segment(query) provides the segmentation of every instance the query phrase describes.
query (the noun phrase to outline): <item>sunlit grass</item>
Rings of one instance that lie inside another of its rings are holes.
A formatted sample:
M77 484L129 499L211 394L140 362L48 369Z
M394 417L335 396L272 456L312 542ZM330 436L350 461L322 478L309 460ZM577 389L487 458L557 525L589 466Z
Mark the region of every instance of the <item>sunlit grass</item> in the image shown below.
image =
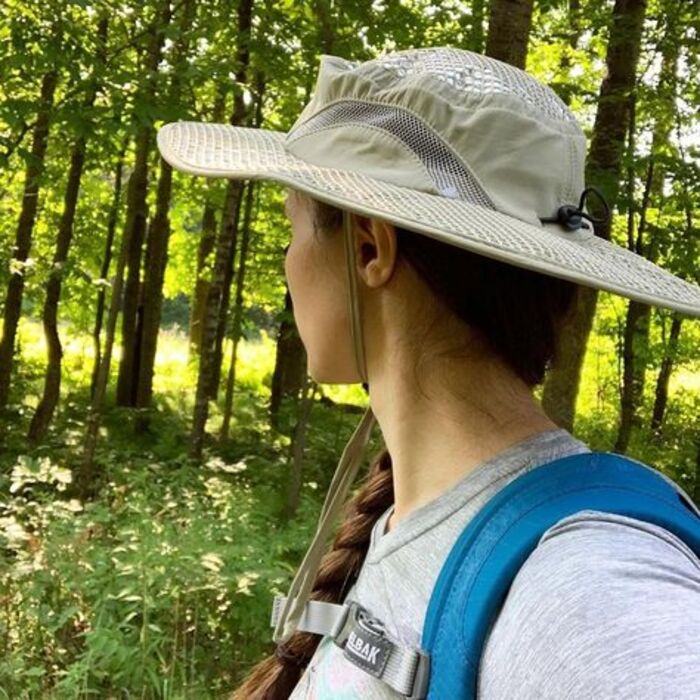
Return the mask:
M620 379L619 358L614 336L594 332L590 336L577 406L577 412L590 416L594 414L616 414L618 407L616 396ZM154 378L154 393L173 400L184 409L192 405L196 389L197 363L191 356L187 334L179 328L161 330L159 335ZM251 341L241 338L237 350L236 383L258 393L266 400L269 396L271 378L274 370L276 347L276 340L263 329L260 339ZM64 351L63 364L63 377L68 377L71 385L88 384L94 361L94 345L90 335L74 333L65 323L59 330ZM42 326L38 320L22 318L19 329L19 341L23 361L33 365L39 373L46 362L46 344ZM367 397L360 384L323 384L320 391L335 402L367 405ZM700 390L700 370L692 366L678 366L673 372L669 386L670 396L680 391L691 392ZM232 342L226 339L223 349L222 386L224 386L230 365ZM116 374L120 357L120 345L118 337L113 352L111 373ZM25 397L25 404L35 405L38 399L32 394ZM650 388L658 371L653 367L649 372Z

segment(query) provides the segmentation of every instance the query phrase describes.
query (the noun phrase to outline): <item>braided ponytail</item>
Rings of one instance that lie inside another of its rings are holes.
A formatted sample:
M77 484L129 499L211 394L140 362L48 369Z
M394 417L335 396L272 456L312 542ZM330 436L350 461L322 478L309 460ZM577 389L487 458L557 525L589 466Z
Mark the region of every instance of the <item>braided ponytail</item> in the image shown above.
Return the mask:
M326 602L341 603L356 580L365 558L372 529L379 517L394 501L391 458L385 447L373 462L365 483L354 498L350 500L346 506L342 523L329 550L322 558L310 598ZM273 654L256 665L233 695L231 700L287 700L316 650L321 639L319 635L306 632L296 632L283 644L278 646Z

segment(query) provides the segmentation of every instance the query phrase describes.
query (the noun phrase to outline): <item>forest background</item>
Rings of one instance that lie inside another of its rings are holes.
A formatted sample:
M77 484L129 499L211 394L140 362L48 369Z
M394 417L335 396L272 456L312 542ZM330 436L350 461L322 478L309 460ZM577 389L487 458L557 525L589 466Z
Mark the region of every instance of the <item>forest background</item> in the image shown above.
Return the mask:
M588 184L597 184L615 206L611 224L595 230L691 281L698 282L698 81L698 2L682 0L491 0L457 1L211 0L4 0L0 10L0 400L0 697L220 697L234 687L254 662L273 649L269 616L273 594L284 593L306 547L338 457L367 400L360 386L318 386L306 375L306 357L295 328L282 265L289 236L280 186L193 177L171 171L155 148L155 132L165 122L180 118L288 130L311 95L321 53L362 60L392 49L449 45L484 53L525 68L556 91L574 110L589 137ZM664 471L700 501L700 375L697 324L675 313L588 291L566 336L562 356L538 392L551 416L594 449L625 452Z

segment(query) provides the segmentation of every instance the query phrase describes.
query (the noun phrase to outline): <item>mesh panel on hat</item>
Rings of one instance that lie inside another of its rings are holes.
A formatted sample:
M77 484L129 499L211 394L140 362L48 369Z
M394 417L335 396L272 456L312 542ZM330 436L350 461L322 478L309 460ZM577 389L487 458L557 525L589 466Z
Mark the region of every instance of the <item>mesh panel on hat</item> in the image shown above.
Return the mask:
M544 116L556 120L577 123L575 117L563 101L549 88L519 69L499 61L474 53L441 48L411 50L386 55L371 62L376 65L393 72L402 77L419 74L430 74L437 79L448 83L457 89L465 92L482 95L492 93L511 94L524 101Z
M492 209L496 208L486 192L471 172L448 145L429 125L409 111L399 107L353 100L344 100L330 106L307 120L288 135L287 142L319 132L324 129L347 124L360 124L382 129L400 140L420 159L439 193L449 197L459 197L475 204Z

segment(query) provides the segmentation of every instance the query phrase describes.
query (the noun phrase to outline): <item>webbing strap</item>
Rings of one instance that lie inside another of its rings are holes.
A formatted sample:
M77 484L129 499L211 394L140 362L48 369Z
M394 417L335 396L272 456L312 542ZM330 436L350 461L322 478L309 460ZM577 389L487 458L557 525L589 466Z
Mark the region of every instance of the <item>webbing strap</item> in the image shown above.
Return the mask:
M323 601L309 600L306 605L298 621L297 630L327 636L339 624L339 620L346 615L347 606ZM271 626L275 626L286 598L282 596L275 596L271 616Z
M351 663L377 678L405 697L411 700L421 700L426 697L428 687L430 659L426 652L404 646L386 632L382 623L370 615L368 611L353 600L343 605L309 599L297 624L297 630L330 636L338 647L343 648L343 654ZM285 602L285 597L275 596L270 625L275 626Z
M344 450L327 494L315 535L293 580L278 619L273 635L273 640L279 644L287 641L294 632L307 602L336 516L341 508L362 460L364 449L367 444L375 418L370 408L368 408Z

